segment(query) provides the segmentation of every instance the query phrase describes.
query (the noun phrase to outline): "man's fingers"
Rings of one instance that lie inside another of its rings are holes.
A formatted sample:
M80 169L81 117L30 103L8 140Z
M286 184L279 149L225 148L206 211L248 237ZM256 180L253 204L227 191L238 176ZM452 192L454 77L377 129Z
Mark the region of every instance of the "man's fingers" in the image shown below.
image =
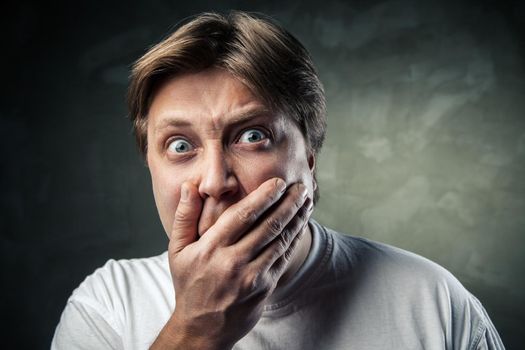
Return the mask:
M197 239L197 227L202 208L202 201L196 187L190 183L186 182L181 185L181 194L179 203L175 215L170 236L170 252L174 254L178 253L188 245L196 241Z
M229 207L218 219L203 237L205 239L214 241L215 244L226 246L235 243L247 230L251 229L253 225L265 211L280 199L286 189L286 184L282 179L274 178L264 182L254 191L249 194L240 201Z
M307 198L307 187L298 183L289 188L279 204L275 209L265 214L254 228L251 233L242 237L236 245L238 253L244 256L247 261L255 259L266 247L270 243L277 237L283 238L289 233L295 233L290 231L295 226L288 223L299 213L300 216L303 212L301 208L311 200Z
M291 259L304 232L309 218L313 209L313 204L310 198L305 203L286 227L281 234L274 238L252 262L261 269L266 271L271 269L273 273L279 274L283 272L286 266Z
M273 264L269 270L272 275L277 277L277 282L285 271L293 256L298 248L300 242L306 231L306 224L293 239L288 248Z

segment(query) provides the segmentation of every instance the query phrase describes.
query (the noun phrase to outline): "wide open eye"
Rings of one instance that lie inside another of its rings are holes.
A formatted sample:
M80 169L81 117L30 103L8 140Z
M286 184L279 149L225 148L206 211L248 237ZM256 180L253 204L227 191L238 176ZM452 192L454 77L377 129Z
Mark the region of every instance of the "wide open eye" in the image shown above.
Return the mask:
M168 150L173 153L185 153L190 151L193 150L193 146L187 141L183 139L175 139L169 143Z
M238 142L245 143L254 143L258 142L267 138L266 134L260 130L256 129L251 129L244 131L241 135Z

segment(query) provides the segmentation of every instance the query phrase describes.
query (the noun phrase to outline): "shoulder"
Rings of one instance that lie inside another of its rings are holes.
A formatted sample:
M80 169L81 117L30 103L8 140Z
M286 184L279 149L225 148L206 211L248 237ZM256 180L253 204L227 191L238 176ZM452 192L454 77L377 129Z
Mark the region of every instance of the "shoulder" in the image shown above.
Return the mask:
M116 260L112 259L108 260L103 266L95 270L91 275L87 276L77 289L73 293L71 298L82 298L88 296L92 297L95 296L103 297L104 295L121 294L129 293L133 288L137 288L144 285L144 283L153 282L168 277L169 279L169 269L167 261L167 252L157 256L147 258L125 259Z
M173 302L173 289L167 261L167 253L155 257L138 259L109 260L85 279L73 292L67 303L55 332L52 344L52 349L102 348L129 348L133 344L140 344L140 347L145 347L154 335L163 319L168 317L170 308ZM151 317L156 314L156 318Z
M433 261L414 253L386 244L359 237L344 234L325 228L326 235L333 240L333 266L345 269L338 274L349 276L352 286L368 297L371 294L379 307L395 310L396 314L410 317L418 325L432 324L434 329L441 329L448 343L456 348L465 348L467 344L473 348L491 339L495 342L491 349L502 349L501 341L483 306L462 284L451 272Z
M364 238L338 232L329 228L325 228L325 232L333 241L333 259L346 261L347 263L345 267L350 270L355 269L363 270L376 273L381 277L389 277L389 279L396 279L406 283L416 279L419 285L424 282L445 282L451 284L461 284L450 272L438 264L422 256L406 250L383 243Z
M171 300L170 293L173 294L173 288L167 258L167 252L157 256L146 258L109 260L101 267L97 269L82 282L73 292L67 303L75 303L84 305L103 314L117 316L116 322L121 325L125 322L124 318L128 315L128 310L139 308L150 300Z

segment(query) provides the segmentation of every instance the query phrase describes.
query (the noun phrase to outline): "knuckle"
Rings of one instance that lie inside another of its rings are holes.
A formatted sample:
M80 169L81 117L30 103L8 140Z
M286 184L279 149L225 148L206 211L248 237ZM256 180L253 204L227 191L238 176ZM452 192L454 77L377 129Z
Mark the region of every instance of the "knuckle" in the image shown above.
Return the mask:
M251 292L257 290L258 283L259 283L258 279L258 274L250 271L247 271L244 275L241 282L241 287L244 292Z
M269 296L271 293L273 289L274 284L271 279L267 277L268 278L259 278L257 286L259 291L261 291L264 295L265 296Z
M256 212L253 208L249 207L241 207L236 211L237 219L241 221L240 222L245 224L249 224L255 221L256 217Z
M245 291L250 292L256 292L259 294L261 293L267 295L271 291L272 287L271 281L269 279L265 274L255 271L249 271L245 276L242 285Z
M210 261L212 258L214 251L213 246L210 244L203 244L203 245L199 251L198 254L198 261Z
M287 251L284 255L283 253L282 260L283 268L284 268L290 263L292 254L288 252Z
M269 217L265 220L266 224L266 225L270 232L274 235L280 234L283 228L283 224L282 221L274 217Z
M281 236L277 242L277 250L279 255L281 255L286 251L288 247L288 243L286 238L283 236Z
M284 229L281 235L281 241L283 245L283 246L287 247L288 246L290 242L291 232L289 229Z
M283 257L287 262L290 261L292 256L295 249L294 250L294 245L292 245L284 252Z
M230 270L233 271L240 271L242 270L244 266L244 262L243 259L238 256L234 256L229 259L230 261Z
M189 211L182 209L178 208L180 209L176 211L175 216L175 221L184 223L185 222L191 221L191 214Z
M244 261L238 256L234 255L230 255L221 259L221 269L224 273L225 272L231 276L236 276L239 272L243 270L244 265Z

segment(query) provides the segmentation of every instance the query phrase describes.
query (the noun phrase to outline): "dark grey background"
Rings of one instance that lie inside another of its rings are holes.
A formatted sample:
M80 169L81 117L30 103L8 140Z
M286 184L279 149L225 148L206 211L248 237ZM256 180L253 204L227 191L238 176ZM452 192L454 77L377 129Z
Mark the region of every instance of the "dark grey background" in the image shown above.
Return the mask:
M136 151L124 103L129 65L184 17L203 11L237 9L265 12L278 20L306 45L318 67L327 92L329 120L327 143L318 162L321 200L314 216L322 223L340 230L397 245L425 256L447 267L483 302L508 348L519 348L524 343L525 237L525 127L524 6L517 1L324 1L320 2L234 1L213 2L196 0L186 3L172 1L72 2L23 2L3 10L0 123L2 159L1 184L1 307L3 348L47 349L61 312L71 291L90 273L108 259L147 256L164 251L167 241L156 214L148 173Z

